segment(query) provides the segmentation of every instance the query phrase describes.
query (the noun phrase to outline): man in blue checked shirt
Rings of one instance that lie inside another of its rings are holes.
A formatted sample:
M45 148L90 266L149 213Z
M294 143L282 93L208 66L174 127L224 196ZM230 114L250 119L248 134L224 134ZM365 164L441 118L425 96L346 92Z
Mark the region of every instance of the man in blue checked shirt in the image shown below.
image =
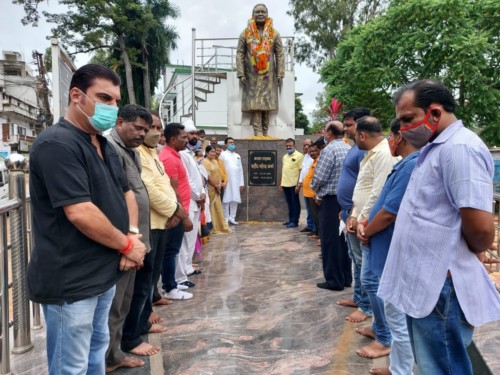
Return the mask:
M494 163L488 149L481 139L473 132L465 128L455 115L456 104L450 91L439 81L422 80L412 82L398 91L393 100L403 136L415 147L420 147L429 142L421 151L399 210L386 264L380 282L378 296L406 314L410 339L418 369L420 374L472 374L472 366L466 350L471 341L474 327L500 319L500 297L479 258L493 242L495 229L492 213Z
M318 288L339 291L351 286L352 278L351 264L348 254L347 245L343 236L339 235L339 214L341 210L336 194L341 169L350 146L343 142L343 124L338 121L332 121L326 126L325 139L329 144L321 151L311 185L316 194L316 201L319 206L319 219L322 262L325 281L317 284Z

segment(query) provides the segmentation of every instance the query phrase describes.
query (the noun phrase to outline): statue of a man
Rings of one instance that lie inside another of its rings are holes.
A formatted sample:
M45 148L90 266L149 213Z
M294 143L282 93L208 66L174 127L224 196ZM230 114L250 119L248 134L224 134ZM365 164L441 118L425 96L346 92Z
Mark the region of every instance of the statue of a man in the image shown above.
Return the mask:
M242 112L251 112L251 122L255 136L268 136L269 118L269 111L278 111L278 89L285 74L284 59L282 42L279 34L273 27L272 19L268 17L268 10L265 4L257 4L253 9L252 18L249 19L247 27L242 33L239 38L237 50L237 76L243 85Z

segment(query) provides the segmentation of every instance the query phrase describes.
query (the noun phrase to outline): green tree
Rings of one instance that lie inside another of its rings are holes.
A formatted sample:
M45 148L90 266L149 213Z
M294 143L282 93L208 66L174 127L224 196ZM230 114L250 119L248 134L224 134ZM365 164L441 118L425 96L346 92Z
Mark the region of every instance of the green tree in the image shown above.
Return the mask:
M309 122L309 121L306 115L304 114L303 109L303 105L301 101L300 97L296 96L295 99L295 127L297 128L304 129L305 134L308 128Z
M179 13L177 8L167 1L163 0L147 0L145 3L149 14L153 17L151 21L152 26L148 28L147 32L142 34L129 34L125 39L125 43L127 47L140 52L136 59L132 65L132 80L134 84L134 95L138 103L148 108L153 105L151 98L155 91L165 65L169 64L169 55L171 50L177 48L176 42L178 35L174 28L166 24L167 18L176 18ZM126 79L125 67L120 57L120 48L112 48L103 53L95 54L92 60L92 62L112 67L124 79ZM129 102L129 91L122 87L122 98L123 102ZM129 13L128 17L137 17ZM117 46L117 40L113 46Z
M387 125L395 113L390 99L397 88L415 79L428 78L441 79L454 93L459 106L457 114L469 126L480 129L485 140L493 144L500 144L498 105L500 98L500 78L498 71L500 64L500 23L495 21L500 18L500 2L493 0L395 0L384 14L352 30L338 46L335 58L327 62L321 71L322 80L327 84L328 96L340 99L350 108L357 106L366 106Z
M125 102L137 103L137 93L141 92L141 103L150 103L151 93L156 86L162 68L168 60L168 55L170 48L174 48L177 35L173 29L165 24L166 17L177 17L177 9L170 4L168 0L59 0L59 4L63 4L69 9L64 13L57 14L46 12L42 12L48 21L57 25L51 32L66 45L75 48L70 54L104 51L99 53L94 59L120 70L125 78L126 88ZM23 5L27 16L21 21L25 24L37 24L39 17L37 5L44 0L14 0L15 3Z
M295 30L299 35L295 42L296 56L298 62L304 62L314 70L318 70L322 65L324 61L335 57L335 50L340 40L358 23L365 23L384 9L389 0L290 0L289 4L291 9L286 13L294 18Z

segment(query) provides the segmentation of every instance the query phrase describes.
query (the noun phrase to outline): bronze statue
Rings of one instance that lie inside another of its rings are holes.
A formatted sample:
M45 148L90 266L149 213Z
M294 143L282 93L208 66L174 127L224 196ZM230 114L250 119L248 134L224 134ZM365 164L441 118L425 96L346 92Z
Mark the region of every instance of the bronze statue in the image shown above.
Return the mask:
M268 10L265 4L257 4L253 9L252 18L249 19L247 27L240 35L237 50L237 76L243 85L242 112L251 112L251 122L255 136L268 136L269 112L278 110L278 89L285 74L283 48L281 39L279 34L273 27L272 19L268 17Z

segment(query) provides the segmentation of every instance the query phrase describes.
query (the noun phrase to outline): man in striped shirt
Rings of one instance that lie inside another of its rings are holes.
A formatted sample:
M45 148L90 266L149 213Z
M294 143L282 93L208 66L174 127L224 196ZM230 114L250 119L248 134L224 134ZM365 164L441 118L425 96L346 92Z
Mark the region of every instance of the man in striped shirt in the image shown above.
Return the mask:
M487 147L477 135L464 127L454 114L456 105L451 93L440 81L423 80L413 82L399 90L394 97L397 117L400 121L402 135L417 148L430 141L421 151L400 207L388 256L380 282L378 294L381 298L406 313L410 339L418 368L420 374L472 374L472 366L466 350L471 341L474 327L500 319L500 297L478 257L493 243L495 229L491 211L493 196L493 161Z
M329 142L320 155L311 185L316 194L316 201L320 203L319 218L322 260L325 282L317 283L318 288L340 291L347 287L351 286L352 280L351 265L345 240L339 234L339 215L341 208L337 200L337 187L341 169L350 146L342 141L343 133L343 124L338 121L332 121L326 126L325 139Z

